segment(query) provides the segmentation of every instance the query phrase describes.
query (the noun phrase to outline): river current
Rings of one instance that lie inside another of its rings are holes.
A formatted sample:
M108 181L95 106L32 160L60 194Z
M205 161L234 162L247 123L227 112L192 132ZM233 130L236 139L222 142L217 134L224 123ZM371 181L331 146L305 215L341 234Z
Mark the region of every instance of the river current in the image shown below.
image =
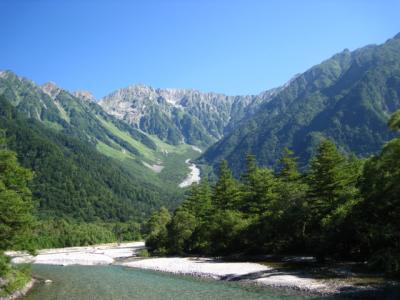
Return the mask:
M163 300L172 299L176 300L218 299L227 299L231 300L240 299L270 299L278 300L282 299L291 300L322 299L331 299L301 294L291 291L284 291L258 287L234 282L225 282L201 279L188 276L181 276L117 266L67 266L33 265L33 275L42 279L50 279L54 282L48 284L40 283L33 288L24 299L35 300L48 300L52 299L65 300L94 299L98 300L107 299L134 299Z

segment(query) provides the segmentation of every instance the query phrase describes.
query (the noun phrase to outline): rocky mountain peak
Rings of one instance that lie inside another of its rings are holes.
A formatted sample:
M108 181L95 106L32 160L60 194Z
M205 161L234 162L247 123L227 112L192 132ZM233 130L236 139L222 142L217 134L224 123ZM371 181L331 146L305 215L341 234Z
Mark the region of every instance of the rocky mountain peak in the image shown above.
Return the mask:
M32 82L32 81L22 77L16 75L13 71L9 70L0 70L0 78L8 79L12 80L27 81Z
M135 94L139 96L143 96L155 93L155 89L153 87L143 84L134 84L120 90L122 92L128 93Z
M80 91L76 91L72 94L76 97L84 101L93 102L96 100L94 96L91 92L84 90L78 90Z
M115 91L100 100L99 105L108 113L148 133L157 135L161 139L174 144L182 142L205 147L212 143L234 127L237 122L245 116L250 116L262 102L267 101L275 95L274 90L258 96L228 96L223 94L210 92L203 92L193 89L167 88L155 88L141 84L136 84Z
M55 99L62 89L56 85L56 83L49 81L41 86L43 92L50 96L53 99Z
M6 78L7 76L7 71L3 70L0 70L0 78Z

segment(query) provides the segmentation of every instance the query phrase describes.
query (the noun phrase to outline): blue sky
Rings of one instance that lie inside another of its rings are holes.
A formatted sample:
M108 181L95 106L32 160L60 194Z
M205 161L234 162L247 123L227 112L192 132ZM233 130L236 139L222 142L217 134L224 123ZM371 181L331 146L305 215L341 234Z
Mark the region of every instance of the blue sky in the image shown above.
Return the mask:
M245 94L254 94L266 89L281 85L297 73L302 72L345 48L353 49L372 43L382 43L400 31L400 1L339 0L271 1L165 0L153 1L93 0L0 0L0 69L10 69L41 84L51 80L69 90L84 89L93 92L96 97L101 97L118 88L135 83L142 83L158 87L194 88L204 91L222 92L230 95Z

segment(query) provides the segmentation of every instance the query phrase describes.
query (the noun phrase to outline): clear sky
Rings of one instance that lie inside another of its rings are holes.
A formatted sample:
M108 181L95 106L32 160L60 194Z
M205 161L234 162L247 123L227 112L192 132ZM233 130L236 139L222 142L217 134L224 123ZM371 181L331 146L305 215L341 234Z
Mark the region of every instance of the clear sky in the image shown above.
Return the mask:
M40 84L50 80L69 90L84 89L89 90L97 97L101 97L118 88L135 83L141 83L159 87L195 88L200 90L220 92L232 95L241 94L254 94L266 89L281 85L297 73L302 72L345 48L354 49L371 43L381 43L400 32L400 1L370 0L306 0L302 1L202 0L125 0L0 0L0 69L9 69Z

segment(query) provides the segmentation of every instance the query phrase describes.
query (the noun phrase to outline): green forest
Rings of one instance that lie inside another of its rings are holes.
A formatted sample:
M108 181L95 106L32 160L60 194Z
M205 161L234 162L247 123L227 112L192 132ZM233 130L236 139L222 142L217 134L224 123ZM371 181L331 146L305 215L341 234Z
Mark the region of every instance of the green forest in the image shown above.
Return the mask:
M400 138L394 138L385 144L379 154L366 159L343 155L331 140L325 139L319 145L306 171L300 172L297 166L295 153L285 148L279 163L278 171L258 166L254 156L247 155L246 170L237 181L229 169L226 161L221 162L217 182L211 186L205 179L198 185L193 186L187 198L171 215L167 209L163 209L153 214L148 223L149 233L146 240L146 244L153 255L205 255L218 256L266 254L309 254L315 256L318 262L323 262L329 259L367 261L370 268L393 274L400 274L400 196ZM393 114L389 122L389 127L394 131L400 131L400 111Z
M7 256L3 255L5 250L14 249L29 249L32 253L34 250L32 241L33 233L33 225L35 224L34 209L31 192L28 186L34 174L28 169L21 167L17 159L16 153L7 149L3 133L0 137L0 241L0 276L4 281L0 287L0 297L5 296L22 287L30 280L29 270L25 268L12 267Z
M75 246L114 241L118 239L137 239L140 227L139 222L156 207L160 205L159 195L157 191L152 192L143 184L141 188L132 177L131 173L122 166L97 152L95 148L75 138L45 127L38 121L24 118L2 97L0 97L0 125L3 130L3 142L8 151L14 151L19 163L24 167L33 171L30 179L27 185L32 193L34 213L38 220L34 234L37 238L31 243L37 248Z

